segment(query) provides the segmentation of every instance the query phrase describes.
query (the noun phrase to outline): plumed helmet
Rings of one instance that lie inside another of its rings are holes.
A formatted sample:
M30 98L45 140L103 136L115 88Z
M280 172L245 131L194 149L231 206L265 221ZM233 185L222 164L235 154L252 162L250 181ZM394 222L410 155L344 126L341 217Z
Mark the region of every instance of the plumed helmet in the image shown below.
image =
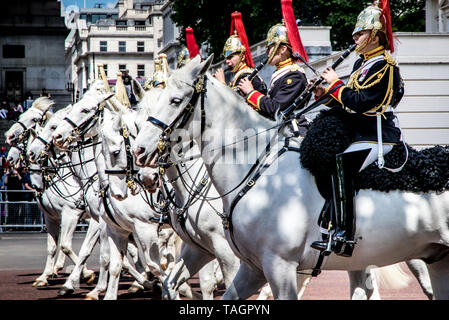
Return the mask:
M244 53L246 50L245 46L242 43L236 32L235 33L235 34L230 36L225 43L223 50L223 54L225 58L226 58L232 54L237 53Z
M352 34L353 35L361 31L367 30L371 31L370 37L364 45L357 47L357 51L359 51L370 41L371 41L378 32L382 32L386 36L387 44L387 48L392 52L394 51L393 36L392 31L390 11L389 4L388 0L382 0L378 1L374 1L374 3L365 8L358 16L356 24Z
M272 45L275 45L280 46L278 45L282 43L285 44L289 44L287 32L287 29L284 23L280 23L273 26L268 31L265 44L267 48Z
M356 24L354 29L352 35L356 34L358 32L365 30L373 30L385 32L385 28L380 19L382 14L381 10L377 5L373 4L364 9L358 16Z
M267 48L274 45L274 47L271 54L268 58L268 64L272 60L280 44L284 44L289 46L292 50L292 54L293 58L298 59L301 57L306 61L308 61L308 57L301 40L295 18L292 6L292 0L281 0L281 4L283 19L282 23L272 26L268 31L265 44Z
M179 53L178 55L177 64L177 68L180 68L186 64L191 60L190 57L189 51L188 51L187 47L183 47Z

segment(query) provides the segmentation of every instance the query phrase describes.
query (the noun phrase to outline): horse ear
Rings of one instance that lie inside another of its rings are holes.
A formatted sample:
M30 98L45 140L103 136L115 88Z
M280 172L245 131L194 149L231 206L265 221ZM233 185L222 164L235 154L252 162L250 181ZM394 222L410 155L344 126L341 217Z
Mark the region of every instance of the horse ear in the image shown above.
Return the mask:
M132 78L131 84L132 82L132 89L135 95L137 100L139 101L143 99L145 92L145 91L139 82L133 79Z
M200 76L204 75L211 65L213 61L214 55L215 54L211 54L206 60L200 63L200 64L193 68L192 73L193 78L198 78L196 77Z

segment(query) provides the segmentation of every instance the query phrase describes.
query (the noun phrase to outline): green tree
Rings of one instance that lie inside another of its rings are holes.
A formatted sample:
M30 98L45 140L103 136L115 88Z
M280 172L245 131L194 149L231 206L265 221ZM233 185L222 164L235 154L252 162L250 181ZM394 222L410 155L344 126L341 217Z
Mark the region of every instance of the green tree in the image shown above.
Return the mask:
M214 53L217 60L221 57L223 46L230 32L231 13L235 11L241 12L250 45L265 39L268 29L275 24L281 22L282 16L280 0L276 1L270 0L229 0L225 1L201 0L197 1L185 0L174 0L172 5L173 11L172 20L183 29L179 41L185 43L185 27L192 27L198 43L208 43L208 53ZM363 0L295 0L293 4L296 19L300 19L300 25L317 25L332 26L331 37L333 49L338 50L344 49L353 42L352 33L358 14L371 1ZM425 0L399 0L390 2L393 31L424 31L425 25Z

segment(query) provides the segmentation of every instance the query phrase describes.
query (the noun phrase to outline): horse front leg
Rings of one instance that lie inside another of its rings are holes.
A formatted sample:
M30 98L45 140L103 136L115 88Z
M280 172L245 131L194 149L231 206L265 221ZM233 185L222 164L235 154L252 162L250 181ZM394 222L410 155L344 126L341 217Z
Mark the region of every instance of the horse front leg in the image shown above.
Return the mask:
M112 228L108 227L108 239L110 250L109 278L108 285L104 299L105 300L117 300L118 288L121 272L123 265L123 259L126 254L128 239L128 234L124 234L115 230L112 230Z
M73 236L79 219L83 212L79 210L65 207L61 213L61 231L60 246L64 254L70 258L75 265L76 265L78 261L78 257L73 250L72 245Z
M199 295L194 292L185 282L193 276L193 275L200 271L200 269L214 258L214 257L190 245L184 245L181 251L181 254L177 262L163 284L162 297L166 299L174 300L179 298L179 292L180 292L187 297L193 299L200 299Z
M429 301L433 299L433 291L427 266L423 260L419 259L414 259L406 261L407 266L418 281L422 289L424 294L428 297Z
M199 272L200 287L202 294L204 300L213 300L214 296L213 294L218 285L223 281L223 275L220 269L220 266L216 258L205 265Z
M231 284L227 289L221 299L224 300L240 300L249 298L251 295L256 293L258 289L262 287L267 281L264 276L263 272L256 270L252 269L249 265L242 261L241 261L239 269L234 279Z
M275 300L297 300L298 298L297 292L298 288L297 275L296 271L298 266L296 262L290 262L274 254L266 254L263 263L263 272L271 288Z
M99 300L99 295L106 291L108 282L108 271L110 260L110 251L107 232L106 229L106 223L101 217L99 222L100 236L100 265L98 281L96 286L93 290L86 294L85 300Z
M100 231L98 222L91 218L89 222L89 226L84 240L79 253L79 257L78 262L74 267L70 275L66 281L60 289L58 295L62 296L70 294L74 292L75 288L79 288L80 276L82 271L87 284L91 284L95 278L95 274L92 270L88 270L85 263L99 239Z
M434 298L436 300L449 300L449 255L447 255L441 260L427 265L432 286ZM445 250L449 250L446 247Z
M60 219L51 217L49 217L46 213L45 218L48 235L47 233L47 255L46 264L43 273L36 279L32 285L34 287L43 287L48 285L48 278L53 276L55 263L56 254L58 246Z

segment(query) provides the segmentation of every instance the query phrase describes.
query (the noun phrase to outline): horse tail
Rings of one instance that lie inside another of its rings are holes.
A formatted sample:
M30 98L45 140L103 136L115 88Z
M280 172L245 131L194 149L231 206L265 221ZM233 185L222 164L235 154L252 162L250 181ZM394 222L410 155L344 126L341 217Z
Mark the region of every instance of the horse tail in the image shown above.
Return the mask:
M379 287L379 288L390 289L401 289L407 287L411 281L411 277L403 270L400 263L395 264L373 269L371 271Z

